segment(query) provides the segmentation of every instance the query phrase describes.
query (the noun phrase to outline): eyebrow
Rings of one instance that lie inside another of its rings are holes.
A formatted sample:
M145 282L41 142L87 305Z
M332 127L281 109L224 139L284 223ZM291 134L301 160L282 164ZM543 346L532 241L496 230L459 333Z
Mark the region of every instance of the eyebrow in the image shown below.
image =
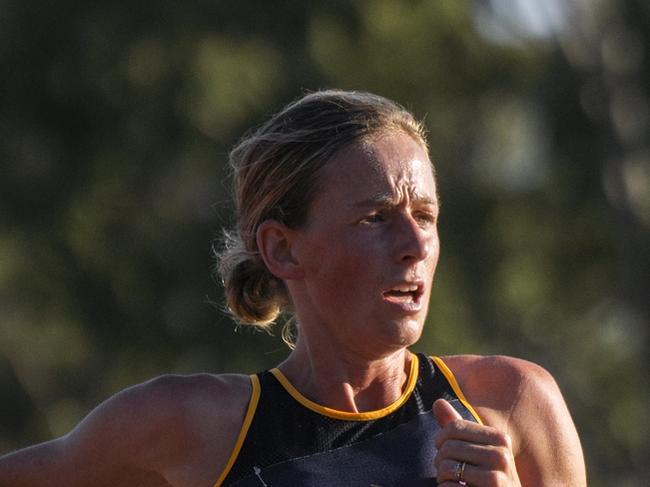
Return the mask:
M390 207L396 205L396 197L392 194L380 194L370 198L354 203L350 206L357 208L378 207ZM415 195L415 197L410 200L417 204L421 204L439 206L439 202L427 196L421 195Z

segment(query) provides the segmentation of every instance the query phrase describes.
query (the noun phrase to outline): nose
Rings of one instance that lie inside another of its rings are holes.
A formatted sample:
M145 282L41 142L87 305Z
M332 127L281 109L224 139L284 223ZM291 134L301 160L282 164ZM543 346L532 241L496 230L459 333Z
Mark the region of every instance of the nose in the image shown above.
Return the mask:
M437 243L437 231L435 225L423 227L409 215L404 215L397 230L395 253L396 258L400 262L406 262L411 261L416 262L424 260L430 255Z

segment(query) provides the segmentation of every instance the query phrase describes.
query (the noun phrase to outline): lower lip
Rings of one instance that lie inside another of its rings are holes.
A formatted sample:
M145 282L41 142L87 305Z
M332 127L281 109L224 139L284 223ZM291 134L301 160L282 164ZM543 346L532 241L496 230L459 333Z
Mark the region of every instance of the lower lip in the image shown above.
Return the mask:
M393 309L397 309L406 314L415 314L419 313L422 309L422 297L420 294L413 299L406 300L390 296L384 295L383 298L384 303L388 305Z

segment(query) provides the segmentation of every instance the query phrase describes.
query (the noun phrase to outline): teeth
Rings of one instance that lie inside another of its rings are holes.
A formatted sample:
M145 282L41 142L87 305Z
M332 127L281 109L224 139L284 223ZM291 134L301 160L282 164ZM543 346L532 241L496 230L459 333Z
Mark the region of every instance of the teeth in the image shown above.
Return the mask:
M418 287L417 285L413 284L406 284L398 286L397 286L391 289L393 291L403 292L404 293L417 291Z

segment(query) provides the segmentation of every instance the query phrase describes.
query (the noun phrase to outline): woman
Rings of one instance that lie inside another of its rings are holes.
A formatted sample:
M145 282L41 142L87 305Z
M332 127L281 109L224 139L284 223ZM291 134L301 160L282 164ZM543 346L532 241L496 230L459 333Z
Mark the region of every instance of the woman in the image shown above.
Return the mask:
M241 322L267 328L283 312L293 316L296 340L290 356L275 369L254 376L205 374L188 377L162 377L123 391L106 401L64 437L11 454L0 461L0 485L137 486L415 486L419 485L526 486L586 485L581 447L572 420L553 378L537 365L507 357L452 356L442 359L413 354L407 350L421 335L439 253L437 228L438 194L422 127L406 110L385 98L365 93L326 91L309 94L286 107L233 149L238 228L229 234L219 261L230 311Z

